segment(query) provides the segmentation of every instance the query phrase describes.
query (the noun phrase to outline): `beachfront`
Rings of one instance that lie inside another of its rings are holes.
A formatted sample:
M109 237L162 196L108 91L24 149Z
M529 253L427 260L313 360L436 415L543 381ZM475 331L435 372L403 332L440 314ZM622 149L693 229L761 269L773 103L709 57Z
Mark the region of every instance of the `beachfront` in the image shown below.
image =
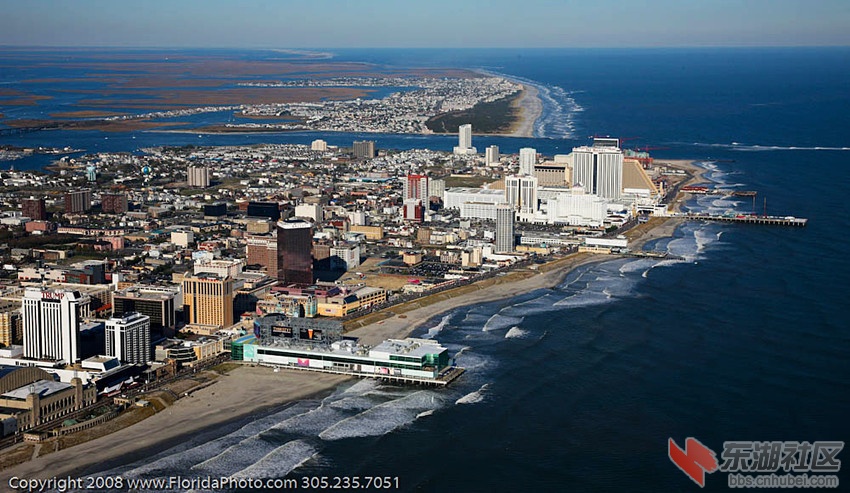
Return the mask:
M542 102L539 97L539 90L533 86L528 84L524 84L521 96L514 104L519 108L520 114L519 119L513 123L512 130L505 136L515 137L534 138L534 127L535 123L542 114L543 108Z
M114 462L127 462L151 455L151 451L160 450L180 442L181 438L245 418L298 400L328 393L351 378L343 376L292 371L274 372L270 369L242 366L215 378L212 383L179 400L145 420L106 436L66 449L40 456L28 462L2 471L2 477L48 477L82 472ZM376 344L388 338L405 338L433 318L457 307L505 299L532 291L555 287L574 269L582 265L612 258L606 255L578 253L542 265L536 270L520 270L393 307L379 314L381 319L353 330L349 334L359 337L364 344ZM671 235L683 219L675 218L655 218L649 223L636 227L628 233L632 240L632 248L636 249L648 241ZM698 183L703 170L686 161L672 161L664 164L686 170L690 176L686 184ZM36 447L33 451L33 457L45 452Z

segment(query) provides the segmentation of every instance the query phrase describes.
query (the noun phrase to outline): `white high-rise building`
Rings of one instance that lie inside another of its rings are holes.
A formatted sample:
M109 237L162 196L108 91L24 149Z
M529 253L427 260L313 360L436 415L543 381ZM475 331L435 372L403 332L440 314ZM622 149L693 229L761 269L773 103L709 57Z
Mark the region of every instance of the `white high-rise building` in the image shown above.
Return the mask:
M461 205L460 212L460 217L465 219L496 220L496 210L497 204L477 202L466 202Z
M357 243L339 242L330 248L330 264L332 270L343 270L347 271L355 269L360 265L360 248Z
M194 188L207 188L210 184L210 174L209 169L205 166L196 166L192 165L187 168L187 176L188 186Z
M464 124L459 126L458 139L459 137L458 145L454 149L454 154L459 155L475 154L478 151L472 145L472 124Z
M535 148L521 148L519 152L519 173L523 175L534 175L534 169L537 159L537 153Z
M514 248L514 209L510 205L504 204L496 205L496 224L495 247L495 252L513 252Z
M491 145L485 149L485 165L491 166L492 165L496 165L500 163L500 154L499 147L495 145Z
M468 148L472 147L472 124L464 124L459 126L459 142L458 146L462 148Z
M507 203L515 208L520 215L533 215L537 209L537 195L538 181L536 177L519 175L521 176L508 176L505 181L505 191Z
M74 363L80 359L79 334L80 321L88 309L90 300L88 295L83 295L76 291L68 291L45 289L30 287L25 290L22 306L22 318L24 334L24 356L28 358Z
M318 139L311 142L311 150L313 151L324 152L328 150L327 142L321 139Z
M150 317L137 313L128 313L120 318L113 317L106 321L106 355L115 357L124 362L136 364L144 364L151 360L150 341Z
M589 193L608 199L618 199L622 192L623 166L623 153L619 148L611 147L593 147L583 146L573 149L573 162L572 185L581 185Z
M469 202L488 203L492 204L507 203L505 190L457 187L445 189L443 196L444 208L460 210L463 204Z
M546 200L546 219L548 224L566 224L574 226L588 226L597 227L602 225L606 217L607 211L607 200L596 195L586 194L581 187L575 187L568 193L559 193L555 196Z
M323 208L321 204L300 204L295 206L294 216L300 218L309 218L315 223L320 223L324 220L323 213Z
M445 186L445 180L441 179L431 179L428 183L428 197L438 197L442 199L444 193L446 189Z

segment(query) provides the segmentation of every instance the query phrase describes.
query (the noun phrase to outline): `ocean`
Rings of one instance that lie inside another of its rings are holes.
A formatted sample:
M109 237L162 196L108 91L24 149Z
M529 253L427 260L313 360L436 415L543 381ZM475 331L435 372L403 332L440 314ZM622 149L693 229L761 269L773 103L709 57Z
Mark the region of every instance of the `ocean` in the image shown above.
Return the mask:
M850 184L850 48L557 50L335 50L337 59L403 66L480 68L522 79L539 87L545 108L532 139L475 136L473 143L480 149L495 143L507 154L529 145L544 154L566 153L594 133L633 138L625 144L652 146L655 159L696 159L709 170L706 176L720 188L759 191L756 201L702 197L686 205L693 211L752 211L809 218L805 229L691 222L645 248L671 252L684 260L619 259L578 268L556 288L531 291L515 298L454 309L426 323L416 335L436 338L454 352L467 373L448 389L417 389L359 381L320 400L306 401L202 435L140 462L110 466L108 472L130 477L153 477L173 474L281 478L376 476L396 478L401 491L699 491L698 487L666 457L669 437L681 446L692 436L720 455L727 441L848 441L850 437L850 327L846 314L850 264L843 255L849 222L844 194ZM149 145L224 144L259 142L308 143L317 137L339 146L364 137L376 140L378 147L451 150L455 137L310 133L220 136L153 132L114 133L53 131L1 137L0 144L65 146L132 151ZM727 490L727 472L707 474L705 491ZM43 155L13 162L17 169L43 167ZM838 474L845 489L850 482L846 469ZM9 72L0 72L0 82L12 84Z

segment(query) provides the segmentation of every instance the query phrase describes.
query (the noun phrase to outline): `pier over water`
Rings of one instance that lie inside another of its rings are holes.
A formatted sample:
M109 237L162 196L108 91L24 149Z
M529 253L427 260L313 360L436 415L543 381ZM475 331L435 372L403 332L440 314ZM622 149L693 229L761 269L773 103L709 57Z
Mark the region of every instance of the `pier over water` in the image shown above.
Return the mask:
M789 216L782 217L778 216L752 215L737 215L733 216L727 215L717 215L694 213L688 213L683 217L693 219L752 224L765 225L802 227L806 226L808 219Z

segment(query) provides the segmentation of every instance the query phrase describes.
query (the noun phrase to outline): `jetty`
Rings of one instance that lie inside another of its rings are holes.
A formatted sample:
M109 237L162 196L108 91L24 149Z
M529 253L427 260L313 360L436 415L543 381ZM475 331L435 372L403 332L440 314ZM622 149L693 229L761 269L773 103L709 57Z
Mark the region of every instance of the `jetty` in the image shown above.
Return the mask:
M758 195L758 191L732 190L727 190L712 188L704 186L683 186L680 190L687 193L702 195L717 195L729 197L729 196L736 197L754 197Z

